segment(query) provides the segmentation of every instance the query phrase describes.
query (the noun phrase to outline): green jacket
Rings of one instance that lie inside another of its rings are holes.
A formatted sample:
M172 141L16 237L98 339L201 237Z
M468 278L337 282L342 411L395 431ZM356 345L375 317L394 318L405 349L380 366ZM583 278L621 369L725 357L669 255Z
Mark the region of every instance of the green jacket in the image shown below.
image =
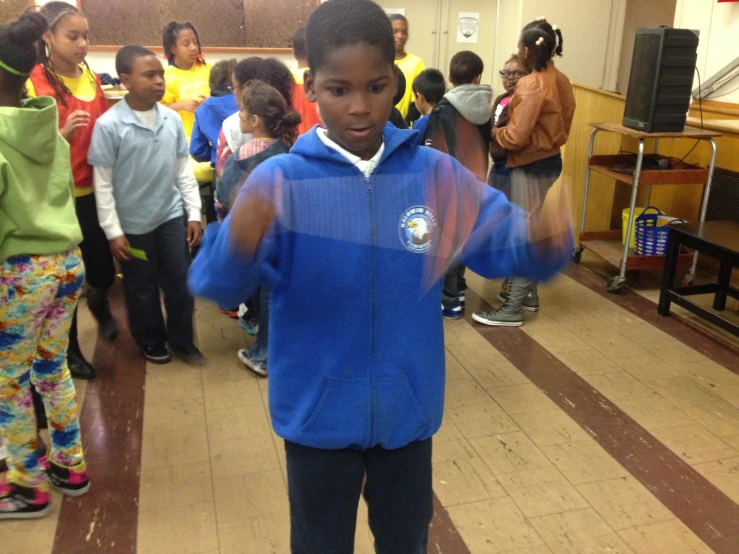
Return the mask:
M22 108L0 107L0 264L11 257L21 255L48 255L61 253L71 250L81 242L82 236L75 209L74 184L71 170L69 145L58 132L58 118L55 100L49 97L40 97L27 100Z

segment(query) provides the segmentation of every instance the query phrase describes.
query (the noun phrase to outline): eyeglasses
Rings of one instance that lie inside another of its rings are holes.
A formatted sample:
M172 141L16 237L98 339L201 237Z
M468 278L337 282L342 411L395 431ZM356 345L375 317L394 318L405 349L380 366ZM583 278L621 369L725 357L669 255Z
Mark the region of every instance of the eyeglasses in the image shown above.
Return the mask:
M499 73L501 77L505 79L505 78L514 77L520 78L528 74L527 73L527 72L523 70L510 71L506 70L501 70Z

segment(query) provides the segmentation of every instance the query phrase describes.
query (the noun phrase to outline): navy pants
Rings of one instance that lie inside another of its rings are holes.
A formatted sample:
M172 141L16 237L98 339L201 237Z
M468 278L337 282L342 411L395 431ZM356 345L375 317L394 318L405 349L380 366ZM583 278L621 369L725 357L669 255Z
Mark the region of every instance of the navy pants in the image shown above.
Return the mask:
M387 450L377 447L364 451L351 449L333 450L321 450L285 441L291 521L291 554L352 554L354 550L355 532L358 504L362 490L368 506L369 524L374 535L377 554L427 554L428 529L433 513L433 503L431 457L432 449L431 438L394 450Z
M167 342L174 348L182 350L193 345L193 325L194 299L187 287L187 276L190 263L190 255L187 243L185 217L181 216L164 223L151 232L143 235L126 235L131 247L146 252L147 261L134 258L122 264L124 276L123 281L131 334L140 348L163 346ZM160 287L163 292L167 316L166 327L160 301Z

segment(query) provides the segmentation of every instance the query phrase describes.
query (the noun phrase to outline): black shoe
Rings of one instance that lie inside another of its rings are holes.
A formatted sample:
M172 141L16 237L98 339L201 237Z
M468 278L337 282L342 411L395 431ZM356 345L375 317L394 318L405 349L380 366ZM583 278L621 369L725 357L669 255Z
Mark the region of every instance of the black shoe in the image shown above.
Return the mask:
M105 340L109 342L114 340L117 336L117 326L110 311L108 299L108 290L89 287L88 292L88 308L98 323L100 336Z
M72 377L76 379L87 380L94 379L97 375L95 368L87 361L79 350L72 348L70 348L67 353L67 364Z
M205 357L193 343L187 347L182 348L170 346L172 352L176 357L189 364L194 365L200 365L205 363Z
M150 362L156 364L166 364L171 361L171 357L169 351L163 346L153 346L151 347L144 347L142 348L145 358Z
M114 341L117 337L118 333L117 325L114 319L111 316L111 318L99 324L99 334L105 341L110 342Z
M35 519L44 517L50 513L51 509L49 493L37 488L24 487L13 483L7 483L0 480L0 520L11 519Z

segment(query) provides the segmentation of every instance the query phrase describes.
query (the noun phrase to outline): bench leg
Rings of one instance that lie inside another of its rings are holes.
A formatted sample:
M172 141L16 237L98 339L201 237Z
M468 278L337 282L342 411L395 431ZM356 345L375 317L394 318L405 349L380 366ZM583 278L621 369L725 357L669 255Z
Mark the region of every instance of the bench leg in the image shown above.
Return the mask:
M721 262L718 279L719 290L716 294L714 299L713 308L714 310L721 311L725 309L726 305L727 295L730 283L732 267L731 265L725 262Z
M668 316L670 312L670 299L669 290L674 287L679 257L680 242L676 239L677 233L670 233L663 275L662 285L658 307L658 313L663 316Z

